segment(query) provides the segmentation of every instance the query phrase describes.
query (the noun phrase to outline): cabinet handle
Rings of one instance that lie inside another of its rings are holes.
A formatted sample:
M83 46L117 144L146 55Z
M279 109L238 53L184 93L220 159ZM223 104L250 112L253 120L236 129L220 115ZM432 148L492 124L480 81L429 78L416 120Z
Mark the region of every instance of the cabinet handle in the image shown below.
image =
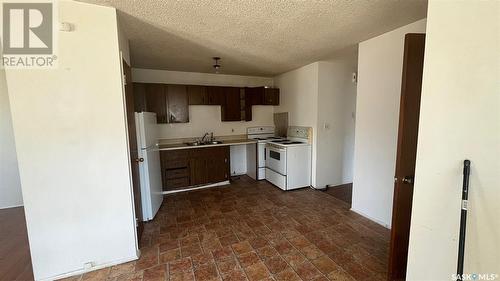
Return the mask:
M227 163L227 158L225 158L225 163Z

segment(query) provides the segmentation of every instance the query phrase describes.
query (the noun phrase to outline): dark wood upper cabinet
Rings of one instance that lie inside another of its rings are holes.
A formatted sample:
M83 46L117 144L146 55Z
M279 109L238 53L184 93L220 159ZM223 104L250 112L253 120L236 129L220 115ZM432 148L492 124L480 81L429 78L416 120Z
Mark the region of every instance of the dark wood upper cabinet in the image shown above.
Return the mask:
M238 121L245 120L241 115L241 102L240 89L235 87L224 87L224 91L225 101L221 108L221 121Z
M168 123L185 123L189 122L188 96L187 91L187 86L183 85L166 85L165 90L167 98L167 105Z
M264 88L264 96L263 105L275 105L275 106L279 105L279 89L275 88Z
M208 104L209 105L223 105L225 102L225 97L224 88L226 87L213 86L209 86L208 88L207 86Z
M247 103L251 105L262 105L263 103L264 98L263 91L261 87L257 88L253 87L254 88L247 87L246 89L245 87Z
M171 85L151 83L134 83L134 110L137 112L147 111L157 113L157 123L185 123L189 122L189 105L221 105L221 121L252 121L252 105L279 105L279 89L275 88L257 87L250 87L244 88L232 87L190 85Z
M189 85L187 87L188 98L189 100L189 105L208 105L208 99L207 86Z
M146 111L146 84L142 83L133 83L134 106L134 111L137 112L142 112Z
M247 92L249 96L249 101L250 101L252 105L279 105L279 89L277 88L255 87L251 88L246 88Z
M146 84L145 89L146 89L145 93L146 109L149 112L155 112L157 115L157 123L168 123L167 108L167 104L168 102L166 96L164 84Z

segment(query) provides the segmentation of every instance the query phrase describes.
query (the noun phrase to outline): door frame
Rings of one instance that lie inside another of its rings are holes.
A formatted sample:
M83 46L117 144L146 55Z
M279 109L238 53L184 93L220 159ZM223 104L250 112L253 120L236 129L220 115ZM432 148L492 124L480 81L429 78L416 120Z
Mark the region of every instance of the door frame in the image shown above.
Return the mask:
M128 161L131 159L130 142L128 128L127 103L126 105L126 92L125 87L126 85L124 69L124 63L126 63L122 51L120 51L120 77L122 89L122 97L124 113L126 142L127 150L127 159L128 164L129 176L130 187L129 192L130 190L130 196L131 200L130 203L132 207L133 214L132 215L132 225L134 233L134 240L136 251L137 258L139 258L141 252L139 249L139 245L137 229L137 223L136 219L137 219L135 207L135 202L133 182L131 161Z
M402 280L406 279L407 262L412 208L412 201L414 190L414 182L417 147L419 119L425 49L425 33L407 33L404 39L404 50L399 118L397 148L393 200L391 232L387 277L387 281Z

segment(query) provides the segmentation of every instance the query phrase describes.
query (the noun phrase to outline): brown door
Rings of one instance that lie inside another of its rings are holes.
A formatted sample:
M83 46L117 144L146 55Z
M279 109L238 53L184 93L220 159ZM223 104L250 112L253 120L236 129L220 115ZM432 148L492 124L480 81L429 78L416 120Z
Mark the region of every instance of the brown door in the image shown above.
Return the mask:
M123 60L123 68L125 79L125 92L126 108L128 132L130 153L131 168L132 174L133 188L135 212L137 226L137 230L138 244L139 242L143 231L142 214L142 210L139 175L139 168L140 160L138 156L138 148L136 135L136 131L134 109L134 104L133 85L131 75L131 67Z
M388 280L405 280L407 263L408 247L412 204L413 190L413 181L415 170L419 116L425 41L425 34L406 34L405 39L401 94L399 128L394 190L392 223L389 259Z

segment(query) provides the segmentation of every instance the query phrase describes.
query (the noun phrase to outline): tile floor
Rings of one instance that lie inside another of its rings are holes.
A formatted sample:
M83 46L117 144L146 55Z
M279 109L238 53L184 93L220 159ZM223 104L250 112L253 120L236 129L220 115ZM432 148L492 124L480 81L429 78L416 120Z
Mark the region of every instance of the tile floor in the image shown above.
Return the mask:
M322 192L306 189L284 192L264 181L256 182L247 177L241 177L228 186L195 191L166 197L163 205L153 221L146 224L141 243L142 257L136 261L88 273L67 280L253 280L385 280L387 264L390 232L384 228L350 211L347 204Z

